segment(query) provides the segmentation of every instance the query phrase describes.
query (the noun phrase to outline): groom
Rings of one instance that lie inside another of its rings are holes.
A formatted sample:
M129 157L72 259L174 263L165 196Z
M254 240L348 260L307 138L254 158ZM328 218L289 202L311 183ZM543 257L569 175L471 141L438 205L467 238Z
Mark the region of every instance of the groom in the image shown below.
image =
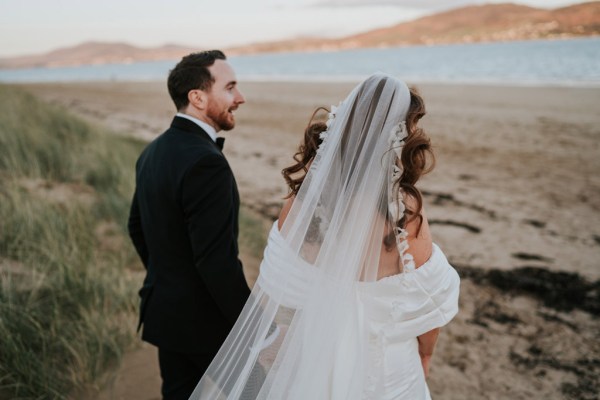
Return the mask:
M177 64L168 77L168 89L178 112L168 129L145 148L136 163L136 188L131 207L128 226L131 239L147 271L141 292L140 327L143 323L142 339L158 347L159 362L162 380L162 395L165 400L188 399L193 390L233 326L249 295L249 291L238 256L238 223L239 199L237 187L231 170L221 151L223 139L216 136L217 132L232 130L235 125L234 111L246 101L238 88L235 74L222 51L214 50L187 55Z

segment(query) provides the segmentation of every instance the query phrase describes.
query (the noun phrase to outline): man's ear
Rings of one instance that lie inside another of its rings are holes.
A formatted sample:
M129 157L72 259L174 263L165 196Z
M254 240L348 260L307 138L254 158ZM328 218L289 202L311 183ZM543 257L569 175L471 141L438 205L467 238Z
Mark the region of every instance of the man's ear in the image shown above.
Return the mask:
M205 110L207 106L208 100L208 96L206 92L202 90L198 89L188 91L188 99L190 104L196 108L201 110Z

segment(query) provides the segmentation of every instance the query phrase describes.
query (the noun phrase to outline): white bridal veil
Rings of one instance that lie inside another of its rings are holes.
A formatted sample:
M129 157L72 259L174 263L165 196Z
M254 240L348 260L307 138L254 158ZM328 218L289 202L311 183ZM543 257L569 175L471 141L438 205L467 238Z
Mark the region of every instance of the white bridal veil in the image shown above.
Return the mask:
M410 101L410 91L399 79L377 73L361 83L331 112L327 130L322 135L323 141L280 232L275 224L272 228L257 282L247 303L234 328L192 395L191 399L299 399L360 399L371 383L369 372L374 362L368 339L370 333L365 320L374 317L367 293L378 277L380 256L386 252L401 255L403 269L399 263L398 273L409 274L414 272L414 265L407 251L406 233L395 225L403 216L402 194L395 182L401 174L398 159L405 134L405 121ZM408 324L396 334L414 338L425 331L421 325L418 332ZM431 322L429 330L443 323Z

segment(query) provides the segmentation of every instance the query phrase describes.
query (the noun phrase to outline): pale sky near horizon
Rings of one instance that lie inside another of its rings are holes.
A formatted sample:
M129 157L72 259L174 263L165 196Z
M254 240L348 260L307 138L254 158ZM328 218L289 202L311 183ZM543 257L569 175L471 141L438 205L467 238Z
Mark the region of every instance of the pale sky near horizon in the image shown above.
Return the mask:
M262 41L270 41L302 36L339 37L380 27L391 25L443 10L473 4L507 2L511 0L490 1L480 0L243 0L173 0L169 1L149 0L108 0L89 2L78 0L0 0L0 58L41 53L64 47L72 46L87 41L125 42L137 46L152 47L170 43L201 48L219 48ZM563 0L517 0L512 2L535 7L554 8L582 2Z

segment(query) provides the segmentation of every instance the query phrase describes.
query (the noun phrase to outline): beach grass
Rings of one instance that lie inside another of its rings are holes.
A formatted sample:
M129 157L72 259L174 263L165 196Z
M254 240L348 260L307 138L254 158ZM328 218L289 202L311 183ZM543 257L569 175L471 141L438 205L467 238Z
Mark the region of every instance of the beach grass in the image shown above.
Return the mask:
M0 84L0 399L47 399L88 398L101 389L108 376L108 372L116 369L126 351L135 344L138 300L137 291L143 279L141 264L127 236L126 224L134 181L134 163L144 143L92 125L58 106L42 102L18 87ZM240 245L242 252L260 259L265 243L265 221L243 206L240 216Z
M113 135L74 116L59 107L44 103L17 88L2 85L0 92L0 338L0 398L39 399L62 399L100 384L105 371L118 363L123 353L135 338L136 290L140 282L136 256L126 237L126 218L133 186L133 163L143 143Z

